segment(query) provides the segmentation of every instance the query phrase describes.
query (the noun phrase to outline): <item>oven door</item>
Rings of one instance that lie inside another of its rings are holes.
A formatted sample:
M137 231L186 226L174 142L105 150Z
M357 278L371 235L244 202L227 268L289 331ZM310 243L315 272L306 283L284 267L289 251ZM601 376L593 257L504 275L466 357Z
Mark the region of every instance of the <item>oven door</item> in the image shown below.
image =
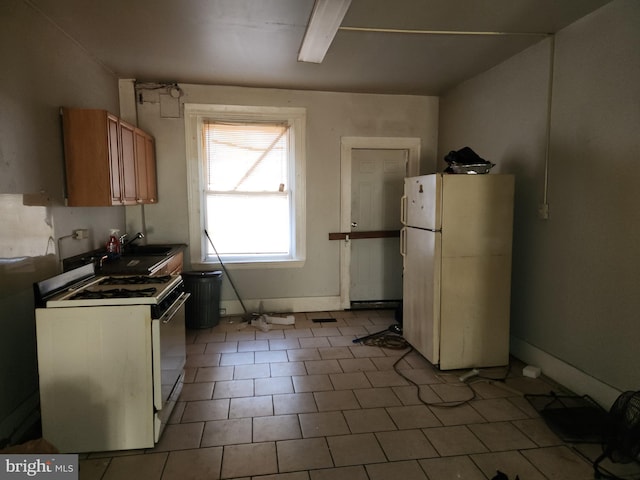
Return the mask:
M186 359L185 314L185 302L191 294L183 293L165 313L158 319L152 320L154 407L156 413L155 426L155 441L157 442L161 433L182 390L184 370Z

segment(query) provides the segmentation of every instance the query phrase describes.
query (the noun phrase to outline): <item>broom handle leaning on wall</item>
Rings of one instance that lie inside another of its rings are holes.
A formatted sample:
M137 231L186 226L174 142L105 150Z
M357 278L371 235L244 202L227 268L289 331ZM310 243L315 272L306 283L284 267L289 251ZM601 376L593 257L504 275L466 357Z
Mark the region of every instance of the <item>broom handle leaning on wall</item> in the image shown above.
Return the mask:
M234 284L231 277L228 272L217 251L206 229L205 228L204 232L215 253L222 268L225 274L241 305L245 315L249 313L248 312Z

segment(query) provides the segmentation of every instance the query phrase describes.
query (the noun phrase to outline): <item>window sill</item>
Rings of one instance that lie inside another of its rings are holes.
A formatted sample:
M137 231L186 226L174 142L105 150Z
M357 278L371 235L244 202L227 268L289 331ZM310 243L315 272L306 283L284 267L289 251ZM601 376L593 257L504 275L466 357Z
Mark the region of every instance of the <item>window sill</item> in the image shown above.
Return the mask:
M259 269L269 269L292 268L301 268L305 265L305 260L292 260L288 261L263 261L241 262L224 261L224 267L230 270ZM202 262L192 263L192 267L196 270L203 270L205 271L215 269L220 266L220 262L216 261L210 262Z

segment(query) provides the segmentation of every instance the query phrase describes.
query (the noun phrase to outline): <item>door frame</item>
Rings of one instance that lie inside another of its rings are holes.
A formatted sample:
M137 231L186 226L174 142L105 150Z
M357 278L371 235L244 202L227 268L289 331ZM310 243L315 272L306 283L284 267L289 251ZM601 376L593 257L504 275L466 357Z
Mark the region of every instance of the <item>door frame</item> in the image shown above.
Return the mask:
M419 176L421 139L417 137L341 137L341 178L340 232L347 232L351 231L351 199L352 191L351 186L352 150L357 149L364 149L373 150L377 149L392 150L404 150L408 151L407 168L407 176ZM342 309L350 309L350 280L351 254L350 241L348 237L340 244L340 303ZM398 205L398 215L400 215L400 205Z

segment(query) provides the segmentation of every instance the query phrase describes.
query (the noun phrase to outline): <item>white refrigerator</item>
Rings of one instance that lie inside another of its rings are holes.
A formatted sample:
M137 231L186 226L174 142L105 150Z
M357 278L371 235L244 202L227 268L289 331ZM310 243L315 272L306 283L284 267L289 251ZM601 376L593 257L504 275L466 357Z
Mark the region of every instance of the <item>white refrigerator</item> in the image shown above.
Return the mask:
M403 337L429 361L443 370L507 365L509 361L509 337L514 181L513 175L493 174L438 174L406 178L401 209L401 253L403 257Z

